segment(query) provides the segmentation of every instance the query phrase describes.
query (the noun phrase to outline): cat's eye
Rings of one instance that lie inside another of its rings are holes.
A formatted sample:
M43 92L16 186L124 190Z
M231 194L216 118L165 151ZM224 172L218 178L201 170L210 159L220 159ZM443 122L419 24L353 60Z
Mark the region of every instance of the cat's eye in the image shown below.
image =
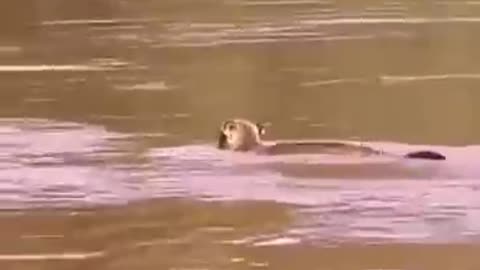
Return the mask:
M232 124L228 124L230 125L227 125L227 129L228 131L232 131L236 129L236 125Z

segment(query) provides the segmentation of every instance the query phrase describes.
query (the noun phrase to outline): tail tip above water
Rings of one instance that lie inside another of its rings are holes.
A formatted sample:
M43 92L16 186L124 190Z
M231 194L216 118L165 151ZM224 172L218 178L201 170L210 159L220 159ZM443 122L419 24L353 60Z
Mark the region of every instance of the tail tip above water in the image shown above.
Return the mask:
M417 152L412 152L405 155L406 158L419 159L438 160L446 160L446 157L443 155L439 153L432 151L415 151Z

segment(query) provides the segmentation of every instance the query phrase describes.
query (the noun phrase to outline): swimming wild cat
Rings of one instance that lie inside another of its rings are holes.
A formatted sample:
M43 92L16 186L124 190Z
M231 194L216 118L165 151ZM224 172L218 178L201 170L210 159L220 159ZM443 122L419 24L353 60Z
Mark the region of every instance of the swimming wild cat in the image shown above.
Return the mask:
M331 141L291 141L277 142L263 141L261 137L265 132L265 126L261 124L255 123L245 119L231 119L223 122L221 126L218 141L218 149L237 151L254 151L258 153L273 155L278 154L313 153L352 154L352 153L368 155L387 155L394 156L394 154L383 152L370 147L349 142ZM427 151L417 151L408 153L399 157L434 160L446 160L445 156L437 152L425 150Z

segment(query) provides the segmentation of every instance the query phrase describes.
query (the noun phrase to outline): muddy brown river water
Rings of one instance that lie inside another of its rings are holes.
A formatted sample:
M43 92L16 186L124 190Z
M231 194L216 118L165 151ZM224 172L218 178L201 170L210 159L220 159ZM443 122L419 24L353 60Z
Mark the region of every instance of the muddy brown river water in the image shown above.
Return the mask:
M480 63L480 2L472 1L189 0L136 1L130 0L42 1L30 0L0 2L0 265L2 269L160 269L179 270L220 269L437 269L480 269L480 167ZM215 150L218 125L224 119L238 116L269 122L267 139L333 138L357 141L397 154L420 148L440 151L448 157L444 162L393 159L388 157L331 156L327 155L261 156Z

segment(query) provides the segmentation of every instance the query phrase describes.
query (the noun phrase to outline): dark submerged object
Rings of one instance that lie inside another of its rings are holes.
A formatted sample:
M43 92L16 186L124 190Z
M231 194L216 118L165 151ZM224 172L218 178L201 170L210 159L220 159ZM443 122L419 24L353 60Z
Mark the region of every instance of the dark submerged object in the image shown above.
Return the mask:
M418 151L409 153L405 155L406 158L417 159L421 159L440 160L446 160L446 157L443 155L439 153L433 151L429 151L428 150L424 151Z

